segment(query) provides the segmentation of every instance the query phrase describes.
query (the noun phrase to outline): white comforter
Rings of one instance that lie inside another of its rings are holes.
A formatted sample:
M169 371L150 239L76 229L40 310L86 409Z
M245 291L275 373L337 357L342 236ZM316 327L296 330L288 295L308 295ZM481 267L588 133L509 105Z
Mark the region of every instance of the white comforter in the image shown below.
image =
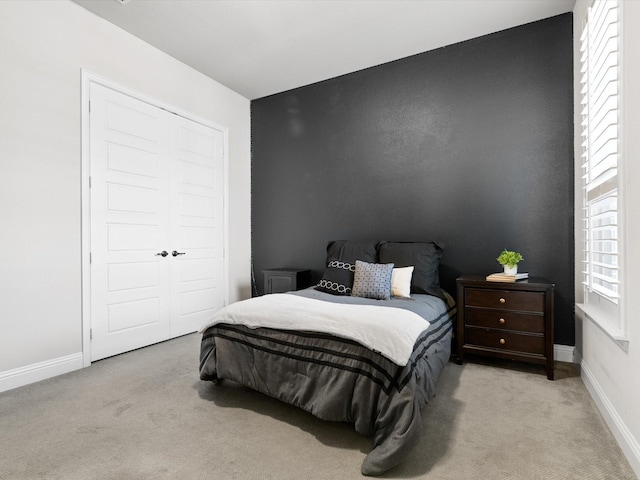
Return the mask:
M429 322L414 312L399 308L368 305L352 305L335 303L288 294L271 294L237 302L219 310L209 322L200 329L201 333L209 327L220 323L242 325L251 328L263 327L277 329L320 332L327 333L356 341L388 358L398 365L405 366L411 355L413 347L420 334L429 327Z

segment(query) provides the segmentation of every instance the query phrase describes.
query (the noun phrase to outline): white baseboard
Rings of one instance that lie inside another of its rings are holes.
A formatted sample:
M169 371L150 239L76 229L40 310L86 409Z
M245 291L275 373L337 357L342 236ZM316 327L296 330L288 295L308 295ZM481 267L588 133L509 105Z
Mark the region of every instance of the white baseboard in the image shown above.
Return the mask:
M575 347L566 345L554 344L554 360L557 361L571 363L576 363L574 357L574 353Z
M0 372L0 392L5 391L59 375L83 368L83 354L80 352L77 353L11 370Z
M595 402L606 423L616 439L631 467L639 478L640 476L640 445L628 428L610 401L591 370L586 363L580 358L581 377L585 385Z

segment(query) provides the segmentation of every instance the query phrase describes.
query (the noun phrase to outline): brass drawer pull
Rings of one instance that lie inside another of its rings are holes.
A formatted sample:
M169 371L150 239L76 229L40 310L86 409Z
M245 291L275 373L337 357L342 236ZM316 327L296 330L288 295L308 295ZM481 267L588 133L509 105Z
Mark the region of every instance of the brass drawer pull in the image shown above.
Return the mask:
M505 324L505 320L504 318L500 318L499 321L500 324Z
M502 304L506 303L506 299L501 297L499 300L500 303Z
M499 341L500 344L503 345L507 342L506 341L504 338L501 338Z

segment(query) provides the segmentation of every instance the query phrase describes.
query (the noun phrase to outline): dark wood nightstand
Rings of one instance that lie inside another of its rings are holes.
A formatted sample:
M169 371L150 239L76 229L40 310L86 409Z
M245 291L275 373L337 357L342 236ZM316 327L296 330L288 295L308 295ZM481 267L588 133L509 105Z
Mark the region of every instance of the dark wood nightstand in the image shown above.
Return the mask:
M511 283L486 281L485 276L463 275L457 279L457 335L458 363L462 364L466 353L502 358L544 365L548 379L554 380L554 342L553 338L554 326L554 284L545 279L535 277Z
M276 268L272 269L263 270L264 280L264 286L265 294L276 293L281 293L289 291L299 290L310 286L311 278L311 271L307 269L285 268Z

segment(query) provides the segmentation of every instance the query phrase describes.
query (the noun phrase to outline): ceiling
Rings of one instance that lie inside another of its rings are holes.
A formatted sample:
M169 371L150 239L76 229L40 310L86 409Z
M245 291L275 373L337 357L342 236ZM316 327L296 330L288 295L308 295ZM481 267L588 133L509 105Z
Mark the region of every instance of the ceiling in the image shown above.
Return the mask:
M571 11L576 0L72 0L90 11L136 36L249 99L263 97L512 27Z

